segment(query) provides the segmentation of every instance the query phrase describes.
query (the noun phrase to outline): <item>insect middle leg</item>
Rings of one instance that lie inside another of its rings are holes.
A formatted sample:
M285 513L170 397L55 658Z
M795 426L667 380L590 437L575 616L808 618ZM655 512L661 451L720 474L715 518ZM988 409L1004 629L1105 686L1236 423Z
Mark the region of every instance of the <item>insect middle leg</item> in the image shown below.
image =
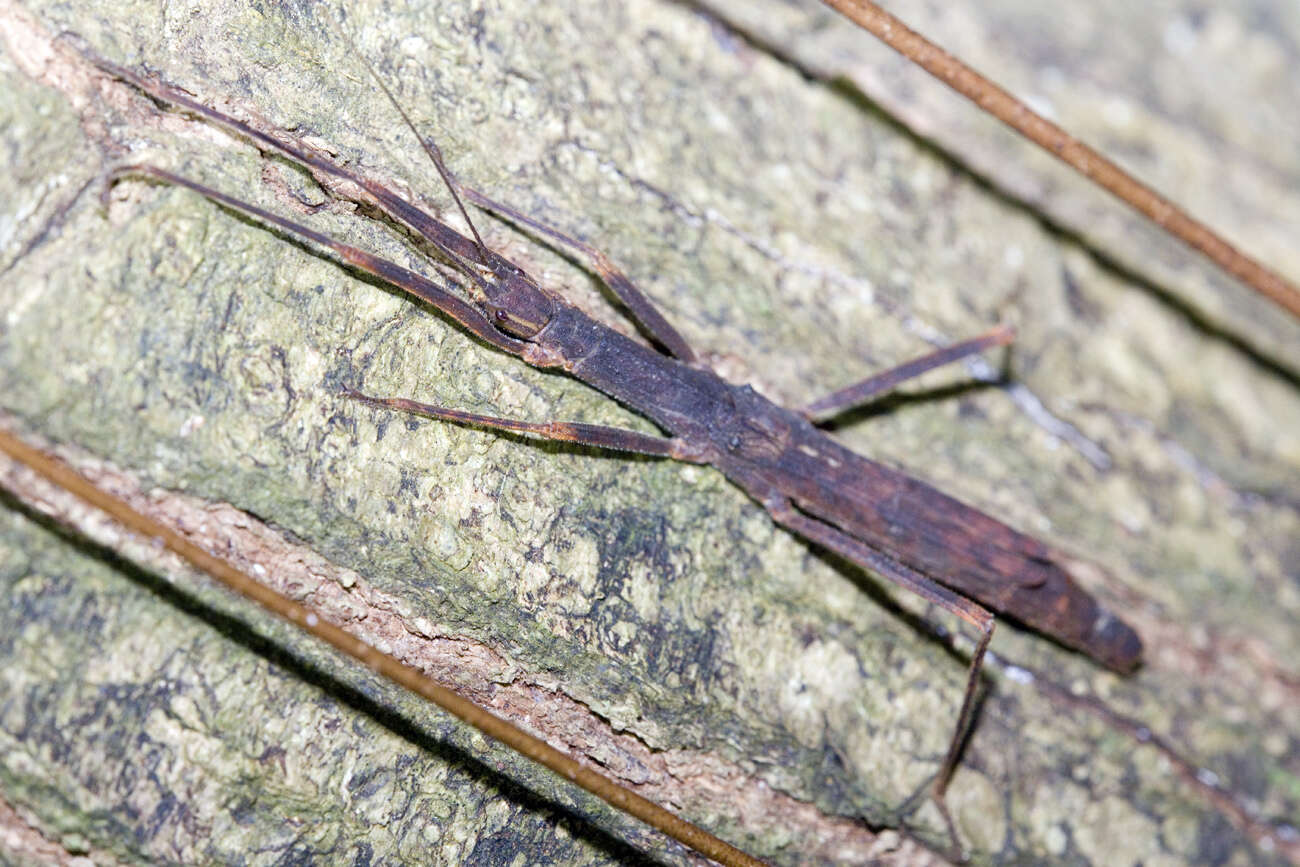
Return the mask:
M704 462L705 456L683 439L662 437L614 427L570 422L533 422L479 414L422 403L402 398L375 398L346 387L345 395L379 408L423 415L441 420L495 430L529 434L543 439L581 444L595 447L691 462Z
M1014 338L1014 332L1009 326L999 326L983 335L951 345L873 375L807 404L800 411L804 416L815 422L825 421L842 412L861 405L874 397L926 372L997 346L1009 344Z

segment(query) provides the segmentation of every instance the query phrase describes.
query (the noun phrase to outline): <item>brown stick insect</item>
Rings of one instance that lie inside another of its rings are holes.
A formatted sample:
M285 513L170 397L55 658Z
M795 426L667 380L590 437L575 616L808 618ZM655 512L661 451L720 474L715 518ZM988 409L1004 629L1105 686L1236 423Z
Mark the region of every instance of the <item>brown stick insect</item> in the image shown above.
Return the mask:
M508 455L516 452L523 452L528 455L528 450L510 445L510 443L497 441L497 439L467 432L455 432L449 433L439 430L435 433L433 428L425 428L424 432L420 432L419 439L424 439L432 437L443 438L450 436L453 442L484 443L496 443L490 448L494 448L494 454L501 454L506 451ZM654 464L649 461L642 461L641 467L636 471L641 473L650 472L662 474L674 474L681 473L683 478L705 478L710 485L719 485L723 483L719 481L718 474L710 472L699 472L694 469L677 469L666 463L662 463ZM390 436L389 440L380 446L381 450L394 454L390 447L394 445L394 439L398 439L399 442L408 442L406 447L408 451L412 448L411 443L416 442L417 437L410 432L400 432L394 437L390 427ZM786 549L802 551L802 546L784 533L777 532L769 537L777 539L777 554L780 554L780 549ZM363 426L367 425L367 421L380 425L391 417L391 413L370 413L367 411L359 413ZM194 209L194 204L184 196L167 195L165 199L161 198L161 194L156 194L160 196L159 201L172 201L181 208L182 213L190 209ZM571 456L557 460L548 460L536 461L536 452L532 452L533 460L544 465L549 464L551 468L557 465L564 465L565 461L569 463L576 463L578 456ZM979 763L988 758L982 749L974 756L974 762L971 763L972 773L976 770L983 774L984 769ZM938 725L931 725L930 721L926 720L926 724L931 726L937 734L946 727L946 722L952 718L952 712L946 712L946 714L932 718L945 721L943 728ZM603 463L607 467L613 467L618 464L614 458L601 461L593 460L586 460L581 462L585 465L595 465ZM994 724L996 727L982 727L983 731L979 733L981 738L986 737L989 731L997 731L996 726L1000 719L984 720ZM238 226L235 222L231 221L229 217L220 216L216 216L217 226L233 225ZM755 513L753 519L754 523L760 525L767 526L764 516L756 510L748 510ZM130 212L146 218L152 211L148 208L131 208ZM728 539L731 538L726 533L721 534L714 532L714 538L720 539L719 546L729 545ZM336 337L330 341L324 345L333 348L335 346L345 346L352 341L340 341ZM268 298L276 298L277 294L278 286L276 287L269 287L262 292ZM508 360L503 360L498 363L500 367L508 369L520 369L518 365L513 365L512 361ZM249 292L244 292L241 299L238 290L235 293L235 298L241 302L247 302L250 298ZM810 598L816 598L812 595L823 589L817 586L821 582L813 582L813 586L810 586ZM386 389L387 393L392 394L412 394L404 386L402 390ZM174 226L181 225L173 218L169 218L168 223L168 230L165 235L170 235L170 230ZM958 691L955 687L950 685L948 689L938 691L950 695L956 695ZM1169 637L1161 636L1161 649L1164 650L1169 646ZM932 762L938 764L940 756L937 752L937 745L932 754ZM954 797L957 793L961 793L966 788L965 784L954 787ZM570 412L556 413L555 417L576 417ZM350 412L345 409L339 415L355 416L357 414L353 408ZM641 266L635 270L637 274L647 274L652 273ZM419 313L407 313L406 318L408 322L415 318L419 317ZM1087 672L1087 666L1080 660L1075 660L1075 664ZM486 407L491 405L491 401L475 408L490 412ZM534 205L530 205L530 211L535 212L546 212ZM209 416L208 432L212 432L217 427L211 424L211 416ZM346 402L335 402L335 411L337 411L337 407L347 407ZM1023 516L1017 519L1019 524L1024 525L1029 525ZM733 500L741 500L740 495L734 494L727 494ZM208 209L199 208L195 213L204 214L208 214ZM824 377L822 381L829 383L835 382L832 377ZM524 417L539 417L533 416L525 415L519 411L512 411L513 415L524 415ZM558 521L561 523L570 516L567 515L560 515ZM412 464L412 460L406 457L406 464L419 465L419 460ZM712 506L709 500L714 500L719 498L697 498L704 499L708 506ZM982 497L974 502L989 502L988 498ZM853 356L861 362L861 354L854 352ZM369 383L369 389L376 390L378 386L373 385L373 381ZM252 235L245 229L239 232L240 235ZM616 240L606 239L601 243L617 243ZM369 377L365 380L350 380L358 385L362 382L367 381ZM682 491L678 490L673 493L677 497L681 497ZM295 260L301 258L295 253L289 258ZM627 259L627 253L620 253L620 259ZM517 194L507 194L507 198L515 199ZM433 388L436 391L442 388L436 382ZM196 130L195 125L188 125L188 129L192 130ZM260 297L253 293L251 299L256 300ZM550 389L546 394L554 394L556 390ZM235 499L230 502L245 502L241 499ZM489 357L486 363L493 364L493 360ZM543 381L543 385L545 385L545 378L541 377L536 377ZM573 390L577 389L577 386L569 386L569 389ZM254 79L260 78L257 75L250 73ZM299 395L303 394L302 387L299 387ZM436 332L440 329L435 328L433 329L425 329ZM455 343L458 338L452 337L451 341ZM698 324L693 324L695 329L699 328ZM666 744L666 741L659 741L659 744ZM910 463L910 459L905 459L905 463ZM194 442L195 447L199 445L199 442ZM744 551L744 546L741 546L739 550ZM599 235L590 235L590 237L599 237ZM174 294L168 300L175 299ZM108 454L112 454L112 450L108 449ZM796 389L793 394L800 394ZM1102 679L1102 682L1109 681L1109 679ZM535 274L538 271L530 268ZM160 240L164 234L160 232ZM902 416L906 417L907 413L902 413ZM722 582L723 586L727 585L727 582ZM678 741L685 745L686 741ZM252 100L258 103L262 100ZM209 220L204 215L204 221ZM892 422L885 422L885 424L892 424ZM292 525L291 521L285 525ZM175 209L175 204L174 206L168 209ZM237 325L239 320L234 320ZM906 634L906 629L901 632ZM205 408L199 410L205 412ZM674 316L675 320L680 317ZM1143 689L1148 685L1144 684ZM219 182L217 186L222 186ZM213 210L212 214L217 214ZM374 317L377 321L379 317ZM182 358L187 356L177 356ZM871 607L868 603L866 607ZM963 783L960 779L958 783ZM967 812L967 816L972 815ZM387 487L386 484L381 487ZM119 212L123 211L122 207ZM455 403L459 403L458 399ZM696 342L693 337L693 342Z
M1141 643L1133 630L1081 590L1043 544L907 475L855 454L817 427L818 423L931 369L1011 341L1011 330L1002 328L924 356L793 410L778 406L749 387L729 384L711 370L642 292L598 250L453 180L435 145L421 139L472 232L470 238L386 188L297 143L278 138L114 64L91 57L101 68L159 100L205 119L309 169L355 185L385 216L418 234L439 255L444 284L180 175L147 165L120 167L113 176L139 175L192 190L219 204L328 251L346 264L432 306L481 341L539 368L563 370L653 421L667 436L586 424L518 421L393 398L349 394L379 409L413 412L452 422L712 466L759 503L775 523L846 560L904 587L975 628L977 634L958 718L932 792L943 810L943 795L972 717L985 652L993 633L994 612L1001 613L1119 672L1130 672L1141 660ZM656 344L652 348L607 327L569 303L484 243L462 203L462 198L585 258L626 308L637 327Z

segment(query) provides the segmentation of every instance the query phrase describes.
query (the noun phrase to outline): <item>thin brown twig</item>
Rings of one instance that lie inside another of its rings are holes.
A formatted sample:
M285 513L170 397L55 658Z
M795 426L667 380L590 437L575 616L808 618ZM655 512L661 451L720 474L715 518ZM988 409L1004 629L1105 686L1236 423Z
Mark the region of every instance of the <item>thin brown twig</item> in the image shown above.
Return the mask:
M590 768L446 687L440 685L416 669L322 618L319 614L262 583L220 558L212 555L171 528L143 514L124 501L94 484L66 463L26 443L0 427L0 450L42 477L101 510L126 527L174 553L227 587L325 642L389 680L422 697L522 755L583 788L610 804L718 863L743 867L762 867L760 861Z
M1164 196L1129 174L1111 160L1037 113L1013 95L920 34L870 0L822 0L830 6L981 108L1153 221L1159 227L1212 260L1218 267L1300 319L1300 289L1277 273L1246 254Z

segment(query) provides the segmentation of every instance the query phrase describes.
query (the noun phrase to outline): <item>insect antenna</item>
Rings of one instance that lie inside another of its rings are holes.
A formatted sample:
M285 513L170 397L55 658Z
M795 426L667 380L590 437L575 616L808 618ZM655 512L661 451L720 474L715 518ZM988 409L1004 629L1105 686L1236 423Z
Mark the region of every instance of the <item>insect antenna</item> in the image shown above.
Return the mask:
M466 208L457 189L457 184L446 167L439 147L433 139L422 136L409 115L374 67L359 49L346 28L340 27L340 32L352 51L381 89L390 103L398 113L406 126L420 143L434 165L471 232L480 253L482 264L488 265L490 261L489 252Z

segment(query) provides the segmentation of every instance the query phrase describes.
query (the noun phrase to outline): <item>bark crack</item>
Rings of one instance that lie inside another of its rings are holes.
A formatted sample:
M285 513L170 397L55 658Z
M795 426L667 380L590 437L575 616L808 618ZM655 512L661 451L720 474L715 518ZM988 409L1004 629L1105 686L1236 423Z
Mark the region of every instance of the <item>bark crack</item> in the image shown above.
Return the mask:
M312 549L285 539L279 532L233 506L165 490L144 491L130 473L66 445L53 450L98 485L281 592L311 604L320 614L563 750L612 775L657 803L684 805L707 814L732 816L746 830L756 834L773 827L798 827L818 842L808 856L831 862L863 862L876 857L894 863L944 863L919 842L874 832L858 820L821 813L816 807L780 791L731 760L701 751L651 747L632 731L620 731L546 675L535 675L487 645L455 631L453 627L402 614L403 601L371 586L359 573L332 563ZM43 513L131 559L169 575L192 572L178 558L117 527L106 517L4 457L0 462L0 485Z

